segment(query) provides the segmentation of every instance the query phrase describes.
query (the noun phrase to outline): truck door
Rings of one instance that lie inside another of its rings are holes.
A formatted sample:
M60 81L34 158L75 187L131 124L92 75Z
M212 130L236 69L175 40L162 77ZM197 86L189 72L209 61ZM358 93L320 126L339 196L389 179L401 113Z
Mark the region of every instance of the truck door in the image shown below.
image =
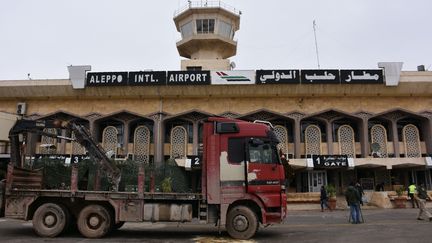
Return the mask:
M266 205L266 207L280 207L281 203L281 179L283 179L283 168L277 153L276 144L257 138L251 138L247 144L247 153L246 178L247 192L259 196Z

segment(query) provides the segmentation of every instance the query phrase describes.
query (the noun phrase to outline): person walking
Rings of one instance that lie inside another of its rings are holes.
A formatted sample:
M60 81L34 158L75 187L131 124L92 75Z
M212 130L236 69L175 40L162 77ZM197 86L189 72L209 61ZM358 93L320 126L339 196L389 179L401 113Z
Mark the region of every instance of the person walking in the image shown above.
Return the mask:
M350 208L350 215L353 224L357 224L361 223L360 218L360 206L361 198L360 194L354 185L354 182L351 182L348 187L345 193L345 195L347 203Z
M432 214L426 210L425 206L427 198L428 199L430 199L429 195L428 195L424 186L424 184L421 184L417 189L417 194L415 194L415 197L418 203L419 208L419 212L417 218L417 220L423 220L422 215L423 214L424 214L428 217L429 221L432 221Z
M327 192L324 186L321 186L320 193L321 212L325 211L324 210L324 206L325 206L331 211L333 210L329 207L328 203L328 199Z
M412 206L412 208L415 208L416 203L418 208L419 206L417 202L417 201L414 196L415 195L417 188L416 190L416 186L413 182L409 185L408 190L408 195L411 200Z

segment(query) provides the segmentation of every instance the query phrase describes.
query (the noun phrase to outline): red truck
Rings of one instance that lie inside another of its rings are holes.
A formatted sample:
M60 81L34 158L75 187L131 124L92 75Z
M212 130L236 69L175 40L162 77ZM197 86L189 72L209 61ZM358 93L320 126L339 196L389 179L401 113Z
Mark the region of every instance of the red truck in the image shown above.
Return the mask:
M265 225L281 223L287 215L286 208L285 178L284 169L277 151L278 140L270 124L254 123L233 119L217 117L209 117L204 123L202 158L199 170L199 181L196 192L190 193L144 191L144 167L140 165L137 177L138 184L136 192L117 191L120 178L120 171L106 155L104 150L94 142L89 132L84 126L71 122L19 120L10 131L11 149L11 162L9 163L6 180L0 183L0 214L7 218L32 220L34 231L42 237L54 237L65 231L71 224L75 224L82 235L89 238L99 238L120 227L126 222L196 222L224 226L231 237L238 239L248 239L254 236L260 224ZM112 191L99 191L79 190L77 185L78 166L74 162L71 166L70 189L44 189L42 172L23 167L21 151L23 142L19 139L26 133L32 133L77 141L85 147L87 151L112 184ZM73 139L44 133L42 128L54 127L71 130L75 135Z

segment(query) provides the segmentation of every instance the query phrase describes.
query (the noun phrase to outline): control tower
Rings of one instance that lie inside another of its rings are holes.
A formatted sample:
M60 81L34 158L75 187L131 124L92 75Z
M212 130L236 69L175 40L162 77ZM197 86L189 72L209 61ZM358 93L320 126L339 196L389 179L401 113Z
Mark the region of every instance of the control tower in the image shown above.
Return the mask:
M196 2L188 1L187 5L177 11L174 15L174 20L177 29L181 34L182 39L176 43L179 55L188 59L181 60L181 70L231 70L234 65L230 63L228 58L236 55L237 43L234 39L235 32L239 29L241 11L238 10L219 1L204 1Z

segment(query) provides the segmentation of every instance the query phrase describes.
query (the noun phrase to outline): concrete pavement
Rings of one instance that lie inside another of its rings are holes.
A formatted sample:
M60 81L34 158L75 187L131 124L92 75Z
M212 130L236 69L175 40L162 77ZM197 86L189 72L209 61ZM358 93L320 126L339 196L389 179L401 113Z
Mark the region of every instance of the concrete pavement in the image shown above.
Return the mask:
M53 239L47 239L38 237L33 233L30 222L6 219L0 219L0 242L58 242L66 243L73 242L180 242L201 242L205 243L216 242L220 243L231 242L317 242L321 243L326 242L372 243L376 242L383 243L432 243L432 222L416 220L418 209L362 209L365 223L357 225L349 224L348 219L348 210L340 210L320 212L320 210L296 211L290 211L284 224L275 225L265 228L261 227L258 233L251 241L232 241L223 230L220 235L217 228L211 225L200 225L165 223L154 224L150 223L126 223L120 230L113 232L103 239L92 240L83 238L78 232L70 232Z

